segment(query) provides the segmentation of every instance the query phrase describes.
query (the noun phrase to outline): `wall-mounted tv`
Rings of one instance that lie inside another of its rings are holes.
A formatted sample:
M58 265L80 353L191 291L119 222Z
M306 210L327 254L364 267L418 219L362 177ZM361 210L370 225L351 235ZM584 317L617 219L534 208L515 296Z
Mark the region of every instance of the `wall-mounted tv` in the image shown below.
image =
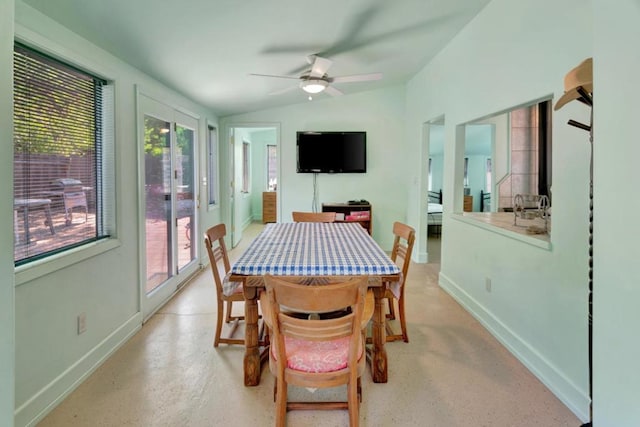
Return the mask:
M366 132L299 132L297 134L297 173L366 173Z

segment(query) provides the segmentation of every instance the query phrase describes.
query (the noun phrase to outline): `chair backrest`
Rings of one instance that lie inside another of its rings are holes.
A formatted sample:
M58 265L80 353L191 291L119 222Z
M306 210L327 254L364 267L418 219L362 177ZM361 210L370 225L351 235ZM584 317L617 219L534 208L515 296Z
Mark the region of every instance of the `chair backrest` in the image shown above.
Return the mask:
M269 303L263 305L263 310L267 310L266 317L271 326L271 330L278 358L278 363L283 363L282 370L286 365L286 357L285 336L311 341L328 341L349 336L350 340L348 367L356 367L362 336L361 324L368 282L368 277L347 278L344 282L321 285L306 285L292 282L293 279L265 275L266 297ZM339 310L350 307L350 313L340 317L320 320L295 317L286 313L297 312L329 312ZM286 312L281 312L280 306L286 307Z
M321 212L317 213L311 212L292 212L292 217L294 222L322 222L324 223L335 222L336 212Z
M411 259L411 256L415 239L415 230L411 227L405 224L398 222L394 222L393 226L394 242L391 255L391 259L401 267L403 278L405 281L407 275Z
M226 227L224 223L221 223L206 230L204 237L205 244L211 265L210 266L213 274L217 292L219 298L222 294L223 290L223 277L229 272L231 268L224 239L226 232ZM219 261L222 261L222 265L224 268L224 273L221 277Z

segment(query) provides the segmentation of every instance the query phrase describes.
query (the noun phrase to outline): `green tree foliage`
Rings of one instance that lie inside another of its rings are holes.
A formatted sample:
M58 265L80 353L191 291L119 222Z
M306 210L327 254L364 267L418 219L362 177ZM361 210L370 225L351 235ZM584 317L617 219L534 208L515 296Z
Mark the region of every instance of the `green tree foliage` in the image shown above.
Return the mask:
M92 150L95 145L97 127L96 108L100 86L100 82L63 64L20 46L16 46L14 57L14 153L55 154L59 155L84 154Z

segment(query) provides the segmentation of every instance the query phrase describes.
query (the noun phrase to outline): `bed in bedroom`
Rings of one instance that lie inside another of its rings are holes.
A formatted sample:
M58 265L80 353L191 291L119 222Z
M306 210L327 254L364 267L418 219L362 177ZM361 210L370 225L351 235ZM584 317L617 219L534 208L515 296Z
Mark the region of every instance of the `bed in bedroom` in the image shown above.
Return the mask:
M442 219L442 191L437 192L429 191L428 210L428 235L438 237L441 235Z

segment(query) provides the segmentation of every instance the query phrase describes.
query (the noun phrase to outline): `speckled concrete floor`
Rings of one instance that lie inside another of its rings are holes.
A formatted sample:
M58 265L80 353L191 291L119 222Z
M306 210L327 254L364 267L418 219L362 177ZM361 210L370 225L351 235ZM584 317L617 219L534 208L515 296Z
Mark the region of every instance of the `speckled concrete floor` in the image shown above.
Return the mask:
M216 350L212 346L215 323L215 295L209 271L204 271L168 304L149 320L139 332L100 367L40 423L40 427L65 426L274 426L273 379L266 365L263 369L261 384L256 387L243 387L243 347L222 345ZM363 376L363 399L360 416L360 426L419 426L452 427L462 426L575 427L582 424L553 394L450 297L437 286L438 263L411 265L407 288L407 311L410 343L395 342L387 345L389 361L389 383L374 384L368 371ZM348 426L347 411L295 411L288 414L288 426ZM344 389L320 390L310 397L309 392L291 387L290 398L343 399ZM230 254L232 259L238 256L258 228L251 225L239 247Z

